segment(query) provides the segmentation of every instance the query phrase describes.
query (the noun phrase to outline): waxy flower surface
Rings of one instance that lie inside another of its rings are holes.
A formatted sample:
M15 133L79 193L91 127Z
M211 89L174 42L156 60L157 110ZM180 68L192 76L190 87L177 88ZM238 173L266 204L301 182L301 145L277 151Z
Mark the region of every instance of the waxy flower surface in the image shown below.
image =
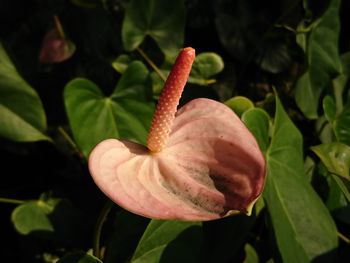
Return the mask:
M166 82L153 119L147 143L147 147L133 142L113 139L104 140L94 148L89 157L89 168L95 182L98 186L109 198L122 207L134 213L150 218L188 220L211 220L221 218L228 215L241 212L249 214L255 201L261 195L266 175L265 160L254 137L232 110L223 104L213 100L200 98L191 101L177 111L177 106L184 87L188 78L195 55L194 48L184 48L180 53Z

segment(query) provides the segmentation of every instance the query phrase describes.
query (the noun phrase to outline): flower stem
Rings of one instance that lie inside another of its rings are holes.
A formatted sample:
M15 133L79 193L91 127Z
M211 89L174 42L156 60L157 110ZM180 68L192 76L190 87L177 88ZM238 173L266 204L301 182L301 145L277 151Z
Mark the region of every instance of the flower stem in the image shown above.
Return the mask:
M338 237L345 242L345 243L350 244L350 239L341 233L339 232L337 232Z
M54 15L54 20L56 29L59 35L62 39L65 39L66 38L65 35L63 28L59 19L57 15Z
M181 50L169 75L165 83L161 94L158 103L152 122L147 142L148 149L153 153L160 152L167 142L175 114L176 113L178 104L184 88L189 76L195 56L195 50L189 47Z
M7 198L1 198L0 196L0 203L6 203L19 205L24 203L27 201L22 200Z
M106 221L106 219L114 204L112 201L108 200L105 205L102 209L97 219L96 225L95 226L93 242L93 255L98 258L101 259L102 259L102 255L103 256L101 252L100 245L101 234L104 222Z
M164 82L166 81L166 78L162 72L148 56L141 48L137 47L136 49L139 53L145 60L153 69Z
M84 157L82 153L81 153L78 147L73 140L64 129L63 127L59 126L58 125L58 130L60 133L68 143L74 150L75 151L76 151L83 160Z

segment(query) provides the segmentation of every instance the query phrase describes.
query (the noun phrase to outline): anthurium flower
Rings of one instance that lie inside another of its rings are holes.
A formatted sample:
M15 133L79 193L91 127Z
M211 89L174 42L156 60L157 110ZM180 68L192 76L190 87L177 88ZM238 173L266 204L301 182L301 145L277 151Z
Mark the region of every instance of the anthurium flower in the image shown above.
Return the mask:
M89 168L95 182L99 187L109 198L122 207L134 213L150 218L188 220L213 220L232 214L242 212L249 214L254 203L262 191L266 174L264 158L255 139L234 112L223 104L213 100L200 98L191 101L177 111L179 100L189 75L195 56L195 51L191 48L184 48L180 53L166 82L158 103L149 134L147 143L147 147L130 141L110 139L101 142L94 148L89 157Z
M75 51L75 47L74 43L67 39L64 32L61 24L57 16L54 16L55 28L51 30L45 35L40 52L39 56L39 60L41 64L52 63L57 63L65 61L73 55Z

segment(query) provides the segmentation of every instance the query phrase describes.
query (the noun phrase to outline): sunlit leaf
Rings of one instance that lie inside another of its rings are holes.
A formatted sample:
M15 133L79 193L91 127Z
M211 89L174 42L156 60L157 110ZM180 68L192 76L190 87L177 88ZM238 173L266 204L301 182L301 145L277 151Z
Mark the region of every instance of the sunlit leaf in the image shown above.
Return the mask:
M144 40L146 36L150 36L158 45L165 54L170 57L175 57L183 44L184 36L185 14L184 0L177 1L157 0L131 0L127 7L122 28L122 38L125 50L131 51L137 48Z
M141 239L131 260L132 263L151 262L165 262L169 263L188 262L199 262L199 257L202 235L202 230L201 223L187 222L152 220L150 223Z
M46 129L46 118L42 103L37 93L19 74L6 52L2 44L0 42L0 116L0 136L12 140L22 142L45 140L51 140L44 133Z
M314 119L319 115L317 114L320 96L323 90L330 86L332 80L341 70L341 65L338 47L338 42L340 27L339 14L340 0L332 0L328 8L320 19L315 22L316 24L311 31L307 41L307 51L308 71L296 82L296 92L295 96L296 102L307 118Z
M147 89L148 71L142 63L137 61L132 63L124 73L118 83L113 93L107 98L94 83L86 79L77 79L73 80L66 85L64 93L65 104L70 124L75 140L86 157L93 147L98 143L104 139L111 138L120 138L133 140L145 144L154 109L154 104L147 99L148 93Z
M271 142L267 151L266 156L268 167L268 175L264 193L263 194L269 213L274 231L277 244L283 260L283 262L309 262L319 256L332 250L337 247L337 243L336 226L327 209L307 180L304 170L303 163L303 159L302 138L300 133L291 121L282 106L280 100L276 96L276 109L274 125ZM250 129L252 129L251 124L247 123ZM260 133L254 132L255 135ZM267 132L259 132L264 134ZM333 255L329 255L331 259Z

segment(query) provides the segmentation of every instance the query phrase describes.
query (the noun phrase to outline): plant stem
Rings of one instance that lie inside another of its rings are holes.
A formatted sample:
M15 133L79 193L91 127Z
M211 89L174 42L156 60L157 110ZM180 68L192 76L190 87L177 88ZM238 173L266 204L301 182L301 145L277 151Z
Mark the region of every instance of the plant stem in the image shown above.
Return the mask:
M73 140L63 128L64 127L58 126L58 130L65 139L74 150L78 153L79 153L79 155L83 157L83 156L79 149Z
M337 232L338 237L345 242L345 243L350 244L350 239L341 233L339 232Z
M24 203L27 201L15 199L5 198L0 198L0 203L4 203L15 204L19 205Z
M153 69L165 83L166 79L166 78L162 72L148 56L141 48L137 47L136 49L139 53L145 60Z
M114 204L111 200L108 200L104 207L102 209L97 219L97 220L94 231L93 246L93 255L98 258L101 259L102 259L102 257L100 247L101 232L102 232L103 225L106 220L106 219Z
M63 28L57 15L54 15L54 20L56 29L59 35L62 39L65 39L66 38L65 35Z

